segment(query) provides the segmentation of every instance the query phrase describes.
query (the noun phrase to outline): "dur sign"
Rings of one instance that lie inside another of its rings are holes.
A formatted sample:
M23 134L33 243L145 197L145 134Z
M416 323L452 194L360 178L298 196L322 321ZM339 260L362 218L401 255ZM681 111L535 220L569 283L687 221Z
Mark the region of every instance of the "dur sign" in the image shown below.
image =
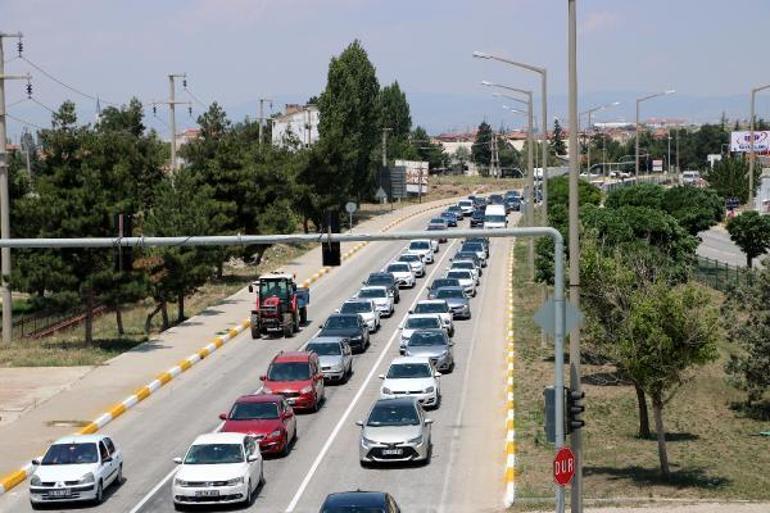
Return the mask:
M751 152L751 131L733 131L731 134L730 152ZM765 153L770 152L770 131L754 131L754 153Z

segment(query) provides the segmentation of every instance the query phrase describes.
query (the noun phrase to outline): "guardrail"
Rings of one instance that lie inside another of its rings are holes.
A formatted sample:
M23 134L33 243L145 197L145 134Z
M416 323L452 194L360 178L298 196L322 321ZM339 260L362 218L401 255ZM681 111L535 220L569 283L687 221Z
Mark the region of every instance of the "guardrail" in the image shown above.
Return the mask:
M81 324L85 319L85 309L81 308L78 308L60 312L38 312L30 314L24 314L14 319L12 326L12 339L31 338L35 339L44 337L65 329ZM101 305L94 308L93 315L96 316L106 312L107 308ZM0 333L2 333L2 327L0 327Z

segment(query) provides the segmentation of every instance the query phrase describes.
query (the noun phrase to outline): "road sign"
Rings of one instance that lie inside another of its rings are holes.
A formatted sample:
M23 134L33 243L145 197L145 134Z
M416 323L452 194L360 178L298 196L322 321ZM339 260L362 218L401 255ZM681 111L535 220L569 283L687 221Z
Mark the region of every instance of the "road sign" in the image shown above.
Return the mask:
M536 323L545 331L552 336L555 336L555 300L549 299L540 307L533 317ZM565 321L564 332L569 333L575 327L583 323L583 315L581 311L573 306L570 302L565 301Z
M385 190L381 187L379 187L375 194L375 197L379 202L384 203L387 199L387 194Z
M345 206L345 210L350 214L354 213L357 209L357 205L355 202L349 201L351 202L347 202Z
M563 447L555 454L553 465L553 470L554 482L560 486L565 486L571 482L575 472L575 458L573 453L569 447Z

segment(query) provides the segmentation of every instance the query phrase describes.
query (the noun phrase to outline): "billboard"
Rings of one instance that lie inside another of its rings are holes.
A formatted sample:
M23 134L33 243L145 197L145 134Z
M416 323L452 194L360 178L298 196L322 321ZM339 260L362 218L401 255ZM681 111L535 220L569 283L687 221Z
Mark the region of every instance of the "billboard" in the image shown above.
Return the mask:
M652 162L652 171L655 172L662 172L663 170L663 160L661 159L654 159Z
M731 152L751 152L751 131L733 131L731 134ZM770 131L754 131L754 151L757 153L766 153L770 152Z
M413 194L426 194L428 190L429 162L420 161L411 161L398 159L394 162L396 167L403 167L405 170L406 192Z

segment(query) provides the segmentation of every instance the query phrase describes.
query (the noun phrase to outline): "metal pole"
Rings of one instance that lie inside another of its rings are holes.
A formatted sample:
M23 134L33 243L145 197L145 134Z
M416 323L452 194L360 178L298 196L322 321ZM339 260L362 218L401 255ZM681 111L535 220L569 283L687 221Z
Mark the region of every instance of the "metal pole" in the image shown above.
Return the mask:
M578 92L577 69L577 51L576 0L568 0L569 19L568 23L569 71L569 95L570 157L569 200L569 259L570 301L578 309L580 301L580 287L579 264L580 258L579 233L579 205L578 182L579 178L578 143L578 113L577 98ZM571 513L583 513L582 496L582 434L580 429L575 429L570 436L570 444L575 457L575 472L572 483L571 502ZM581 392L580 373L580 327L575 327L570 334L569 352L570 356L570 387L573 392ZM560 377L564 367L559 367L558 372ZM556 394L562 394L561 388L557 387ZM563 507L563 488L561 500ZM562 400L556 400L557 405ZM563 395L557 395L560 399Z
M592 119L592 115L593 111L589 109L588 114L588 124L586 129L587 139L587 171L590 180L591 166L591 139Z
M264 99L260 97L259 102L259 115L258 134L258 138L261 151L263 132L263 122L264 118L263 111L263 107Z
M6 141L6 116L4 62L3 40L4 34L0 33L0 236L5 239L10 237L9 200L8 171ZM2 275L0 287L2 299L2 342L5 347L10 346L12 335L12 294L9 281L11 270L11 249L3 247L0 253L0 271Z
M169 123L171 131L171 170L173 174L177 169L177 155L176 157L177 150L176 135L175 102L175 86L174 81L175 75L170 73L169 78L170 95L169 98Z
M670 175L672 170L671 167L671 141L670 126L667 126L668 136L668 155L667 160L668 174Z
M528 182L529 194L527 216L527 225L531 227L534 223L535 194L534 191L534 154L536 150L534 145L533 122L533 107L532 93L527 91L528 105L528 138L529 144L528 153ZM528 239L528 249L530 280L534 280L535 255L534 250L534 243L532 239Z
M635 130L635 177L638 178L640 165L639 160L639 132L640 128L639 121L640 99L636 99L636 107Z
M546 226L548 222L548 166L548 158L549 154L548 143L548 128L547 105L547 71L543 67L541 75L541 108L542 148L542 202L541 206L542 216L542 225Z

